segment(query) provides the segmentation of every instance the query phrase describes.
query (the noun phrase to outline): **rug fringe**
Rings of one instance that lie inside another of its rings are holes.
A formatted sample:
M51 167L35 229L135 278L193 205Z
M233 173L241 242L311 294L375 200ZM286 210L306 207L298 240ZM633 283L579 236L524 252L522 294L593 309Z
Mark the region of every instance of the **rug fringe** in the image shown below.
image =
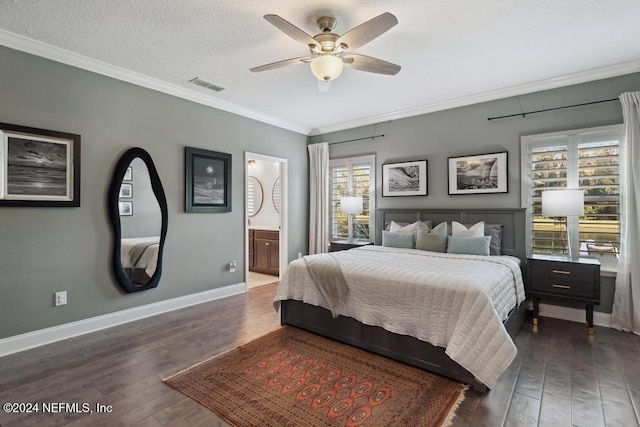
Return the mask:
M165 378L160 379L164 382L189 370L209 361L213 359L223 355L236 349L242 346L243 345L240 345L233 348L231 348L221 353L215 355L196 363L177 372Z
M453 421L455 417L457 410L461 404L465 399L465 393L470 387L467 385L465 385L462 390L459 397L450 410L446 418L440 427L450 427L453 425Z
M165 378L161 378L162 381L165 382L170 379L200 365L234 350L245 345L249 344L249 343L260 339L266 336L270 333L285 327L280 327L268 332L264 335L258 337L246 343L238 345L235 347L226 350L194 364L179 371Z

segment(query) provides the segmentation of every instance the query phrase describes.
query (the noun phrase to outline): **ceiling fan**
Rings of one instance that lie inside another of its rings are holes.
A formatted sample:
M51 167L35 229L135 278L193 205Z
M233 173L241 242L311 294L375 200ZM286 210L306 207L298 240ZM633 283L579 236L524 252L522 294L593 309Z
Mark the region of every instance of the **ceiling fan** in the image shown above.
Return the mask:
M400 66L383 60L351 52L383 34L398 23L397 18L390 13L386 12L352 29L341 36L332 32L336 24L336 18L324 16L318 19L317 24L321 32L313 37L279 16L272 14L265 15L264 19L295 40L303 44L309 48L311 56L293 58L252 68L251 72L260 72L297 64L308 63L314 76L321 81L328 82L340 76L344 66L357 70L380 74L395 75L401 70Z

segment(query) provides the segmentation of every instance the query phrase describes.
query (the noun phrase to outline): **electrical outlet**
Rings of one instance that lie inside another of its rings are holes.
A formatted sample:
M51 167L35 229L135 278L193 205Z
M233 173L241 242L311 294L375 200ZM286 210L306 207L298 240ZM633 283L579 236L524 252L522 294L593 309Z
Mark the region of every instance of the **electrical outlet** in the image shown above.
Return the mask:
M302 253L300 252L298 252L298 258L302 258Z
M236 261L231 261L229 264L229 272L234 273L236 269Z
M67 291L61 291L55 293L55 298L54 305L57 306L66 305L67 303Z

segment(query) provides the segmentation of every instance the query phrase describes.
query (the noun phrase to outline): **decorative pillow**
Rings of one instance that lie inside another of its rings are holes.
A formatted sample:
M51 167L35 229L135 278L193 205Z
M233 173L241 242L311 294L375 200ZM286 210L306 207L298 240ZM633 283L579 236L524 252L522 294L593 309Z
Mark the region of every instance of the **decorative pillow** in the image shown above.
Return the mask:
M482 235L491 237L490 246L490 255L501 255L501 244L503 228L503 224L484 224L484 230ZM480 222L474 225L468 224L461 224L454 221L449 230L450 235L465 237L465 230L469 232L474 229L477 233L478 224L484 223ZM455 228L460 234L453 233L454 223L458 224Z
M389 226L388 231L394 232L413 233L417 233L418 230L423 230L428 232L431 227L432 222L430 220L426 222L421 221L417 221L411 224L407 223L391 221Z
M463 237L477 237L484 236L484 222L479 222L475 224L468 228L464 225L456 221L452 221L452 236Z
M470 237L449 236L447 243L447 252L455 254L482 255L488 256L490 254L489 250L490 236Z
M484 229L484 236L490 236L490 255L501 255L501 244L503 229L503 224L485 224Z
M417 231L415 247L417 249L436 252L446 252L447 248L447 225L445 221L428 232L421 230Z
M382 231L382 246L390 247L403 248L414 248L415 233L400 232Z

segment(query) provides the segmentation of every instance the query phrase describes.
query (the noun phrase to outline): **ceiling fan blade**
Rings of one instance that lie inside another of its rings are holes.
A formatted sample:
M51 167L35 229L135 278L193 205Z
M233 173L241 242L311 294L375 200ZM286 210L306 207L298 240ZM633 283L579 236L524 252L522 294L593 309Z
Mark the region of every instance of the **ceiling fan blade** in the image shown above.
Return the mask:
M255 72L260 72L285 67L291 65L299 64L311 61L314 58L308 57L300 57L296 58L293 58L272 63L256 67L250 69L250 71Z
M317 41L311 36L305 32L279 16L274 14L268 14L264 15L264 19L269 22L277 28L295 40L305 45L310 47L310 48L314 46L319 47Z
M393 75L397 74L401 70L401 66L375 58L363 55L355 54L345 55L343 58L344 65L357 70L380 74Z
M398 23L397 19L392 13L386 12L352 29L337 39L336 45L345 44L349 50L353 50L371 41L387 31Z

